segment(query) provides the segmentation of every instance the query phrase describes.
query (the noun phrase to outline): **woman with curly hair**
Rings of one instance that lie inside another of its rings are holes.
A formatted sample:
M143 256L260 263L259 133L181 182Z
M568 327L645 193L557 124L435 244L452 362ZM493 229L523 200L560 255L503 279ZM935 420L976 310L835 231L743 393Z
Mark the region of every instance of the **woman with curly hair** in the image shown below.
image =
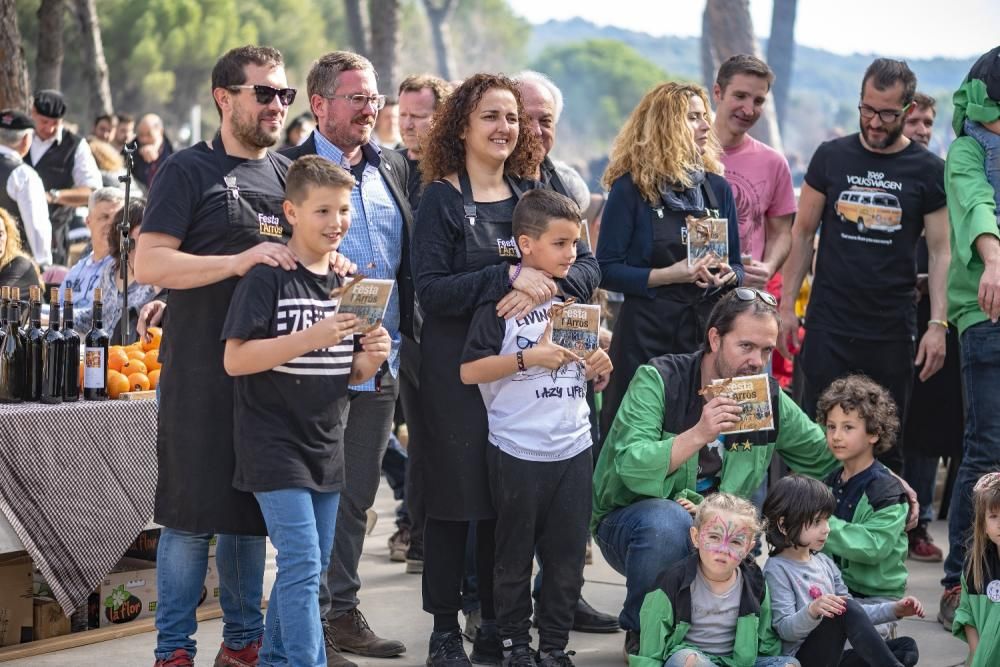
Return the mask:
M421 163L425 187L417 215L413 243L414 282L422 313L420 388L425 418L434 435L418 458L426 497L425 549L423 579L424 609L435 616L427 665L455 667L468 664L457 620L468 522L478 521L477 565L483 622L474 644L472 660L498 665L502 657L493 614L492 589L494 512L486 474L487 419L479 388L461 383L459 369L472 315L481 303L495 301L500 317L522 317L558 293L581 300L589 299L598 282L597 262L583 247L567 278L558 281L539 271L521 265L510 222L519 192L511 179L529 177L542 150L534 134L521 130L529 125L515 83L503 76L477 74L464 81L436 111Z
M713 132L706 92L697 85L667 82L648 92L627 120L616 139L601 183L610 189L596 253L602 272L601 288L623 293L625 298L615 323L610 353L615 370L604 393L601 420L601 433L606 435L636 369L653 357L670 353L691 353L699 349L704 338L704 322L725 289L742 283L737 214L732 192L722 175L721 148ZM728 220L728 257L707 254L689 265L687 243L689 217L701 218L707 215Z
M0 285L17 287L21 288L22 294L26 294L28 288L32 286L44 287L41 280L36 264L22 251L20 233L16 222L9 212L0 207Z

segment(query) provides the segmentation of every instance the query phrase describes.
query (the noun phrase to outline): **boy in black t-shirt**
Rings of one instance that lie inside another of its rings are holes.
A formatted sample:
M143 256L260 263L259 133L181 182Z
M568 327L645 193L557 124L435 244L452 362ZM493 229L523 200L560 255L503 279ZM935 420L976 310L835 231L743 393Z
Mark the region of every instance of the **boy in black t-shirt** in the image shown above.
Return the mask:
M467 384L479 384L489 419L489 445L486 456L492 497L497 514L494 594L498 630L506 655L505 665L531 667L537 663L529 647L532 604L530 586L532 562L536 549L545 569L536 615L539 632L538 665L546 667L573 667L565 650L580 595L591 503L592 475L591 435L586 392L587 381L611 373L611 361L600 347L582 357L552 342L551 308L558 298L542 303L524 317L505 319L497 315L495 302L484 303L473 316L463 356L461 379ZM525 194L513 212L513 230L522 258L521 264L558 278L564 278L575 260L581 222L578 206L566 197L551 190L532 190Z
M328 567L343 479L343 414L347 405L348 385L370 379L386 359L392 342L381 326L361 337L357 353L351 333L358 321L353 314L334 314L338 300L330 293L341 281L330 269L331 260L350 225L350 194L355 182L345 170L318 156L301 157L288 169L284 213L294 231L288 245L299 262L293 272L259 263L238 283L223 329L226 371L235 377L235 488L255 494L278 554L279 566L267 613L266 629L260 655L261 664L326 665L318 597L320 573Z

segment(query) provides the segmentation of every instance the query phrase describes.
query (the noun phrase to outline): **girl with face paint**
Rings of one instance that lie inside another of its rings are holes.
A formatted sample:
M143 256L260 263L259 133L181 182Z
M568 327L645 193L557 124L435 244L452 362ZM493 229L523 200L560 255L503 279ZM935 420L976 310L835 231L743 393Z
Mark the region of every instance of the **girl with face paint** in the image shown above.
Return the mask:
M660 587L647 594L640 613L641 629L639 655L629 657L632 667L797 667L801 664L794 658L780 656L781 642L772 629L770 598L762 572L752 558L747 558L763 526L756 509L749 501L726 493L716 493L699 505L690 534L696 551L669 569L660 582Z

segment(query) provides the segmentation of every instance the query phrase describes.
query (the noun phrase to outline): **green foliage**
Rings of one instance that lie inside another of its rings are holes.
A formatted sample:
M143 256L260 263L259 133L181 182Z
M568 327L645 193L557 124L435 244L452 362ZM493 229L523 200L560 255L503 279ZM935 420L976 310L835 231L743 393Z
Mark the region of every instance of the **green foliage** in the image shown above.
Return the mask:
M616 40L592 39L586 41L547 47L529 67L546 74L560 87L564 97L564 109L559 128L559 155L565 159L568 145L579 157L606 153L611 142L628 115L646 92L654 86L670 78L665 71L642 56L632 48Z

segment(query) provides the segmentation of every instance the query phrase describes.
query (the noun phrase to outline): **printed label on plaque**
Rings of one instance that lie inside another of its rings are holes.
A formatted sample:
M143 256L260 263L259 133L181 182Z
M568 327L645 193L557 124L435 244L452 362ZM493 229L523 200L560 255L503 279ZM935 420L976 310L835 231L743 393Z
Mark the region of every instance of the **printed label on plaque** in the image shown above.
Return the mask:
M84 387L93 389L105 387L106 378L105 373L105 352L103 348L86 348L84 354Z

